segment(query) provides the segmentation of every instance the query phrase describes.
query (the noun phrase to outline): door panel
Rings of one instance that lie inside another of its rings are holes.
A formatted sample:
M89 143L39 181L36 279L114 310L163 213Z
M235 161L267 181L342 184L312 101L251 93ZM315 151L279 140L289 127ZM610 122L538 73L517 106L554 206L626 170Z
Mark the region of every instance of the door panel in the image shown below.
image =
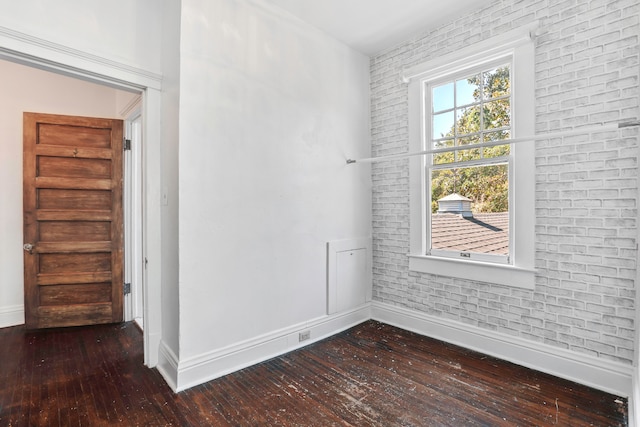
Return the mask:
M46 253L39 254L39 265L38 272L41 274L55 274L74 273L97 272L107 272L111 270L111 253L66 253L62 254Z
M27 328L71 326L118 322L122 320L123 282L122 145L123 121L118 120L24 113L24 169L25 313Z
M99 284L88 284L78 285L58 285L44 286L40 288L40 304L44 306L49 306L75 304L83 304L97 302L101 302L106 303L110 301L111 297L111 283Z
M105 241L110 240L111 232L111 223L104 221L97 221L93 222L89 221L42 221L40 224L40 242L89 241Z
M111 160L95 159L68 158L62 157L52 157L40 155L38 158L38 163L37 168L39 177L61 177L84 178L96 179L107 178L111 178Z
M111 191L91 191L87 190L81 191L76 190L54 189L41 188L39 192L37 201L38 209L43 210L57 210L70 211L77 210L80 214L84 211L90 210L91 211L101 210L110 213L111 209L112 197ZM85 215L90 216L95 212L89 212Z
M72 123L67 124L61 123L41 123L38 130L40 136L39 144L44 145L69 146L69 140L71 139L75 141L74 147L111 148L111 129L107 128L101 128L79 127Z

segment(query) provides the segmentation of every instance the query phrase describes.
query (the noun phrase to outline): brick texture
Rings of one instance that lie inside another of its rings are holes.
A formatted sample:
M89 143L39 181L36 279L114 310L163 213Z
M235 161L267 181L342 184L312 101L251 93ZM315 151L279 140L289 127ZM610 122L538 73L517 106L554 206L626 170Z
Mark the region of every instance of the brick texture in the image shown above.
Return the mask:
M409 271L409 161L397 160L373 164L374 299L452 320L624 364L632 364L635 344L638 213L638 127L623 130L536 141L536 287L530 291L494 284L476 282ZM635 0L602 1L498 0L485 7L410 40L371 59L372 155L379 156L408 152L407 85L400 80L401 70L529 23L540 21L535 54L536 132L542 133L640 118L639 64L640 4Z

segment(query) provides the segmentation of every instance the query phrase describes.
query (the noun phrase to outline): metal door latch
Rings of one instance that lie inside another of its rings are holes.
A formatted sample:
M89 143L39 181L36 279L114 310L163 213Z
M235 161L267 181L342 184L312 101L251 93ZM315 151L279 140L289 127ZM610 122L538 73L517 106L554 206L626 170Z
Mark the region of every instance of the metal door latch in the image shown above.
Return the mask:
M30 243L27 243L23 245L23 249L29 253L29 254L33 254L34 245Z

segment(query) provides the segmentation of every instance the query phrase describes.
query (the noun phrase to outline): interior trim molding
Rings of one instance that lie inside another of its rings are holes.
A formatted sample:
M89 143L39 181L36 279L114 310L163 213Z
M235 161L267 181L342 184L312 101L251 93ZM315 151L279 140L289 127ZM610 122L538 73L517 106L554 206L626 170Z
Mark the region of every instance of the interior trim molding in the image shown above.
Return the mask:
M133 97L126 106L124 106L120 112L120 117L124 118L128 120L131 116L135 115L139 115L142 109L142 96L143 95L139 94Z
M0 328L10 327L12 326L23 325L25 321L24 305L16 305L12 306L0 307Z
M439 78L444 74L454 73L458 69L468 67L468 64L478 60L489 61L491 57L499 57L504 56L504 52L535 40L536 34L539 27L539 21L534 21L521 27L515 28L506 32L464 47L453 52L404 69L402 73L402 82L407 83L414 79L418 79L428 74L431 80Z
M158 357L158 363L156 368L160 373L172 390L176 391L177 387L178 358L174 352L168 347L164 341L161 341L159 346Z
M365 304L355 309L301 323L214 351L191 357L179 361L175 375L177 379L175 384L169 384L174 391L178 392L278 356L300 348L329 337L371 319L370 304ZM166 363L161 363L163 371L172 368L170 359L161 349L160 354L167 358ZM299 333L310 331L310 339L299 342ZM165 372L171 378L172 373Z
M106 84L112 83L115 79L124 86L139 90L149 87L161 90L162 76L158 74L93 54L23 33L0 25L0 57L39 68L44 68L81 78L89 74L94 79L102 81Z
M631 398L633 391L632 383L633 367L631 366L600 359L544 344L488 330L415 311L378 302L372 302L372 319L456 345L558 377L566 379L623 397Z

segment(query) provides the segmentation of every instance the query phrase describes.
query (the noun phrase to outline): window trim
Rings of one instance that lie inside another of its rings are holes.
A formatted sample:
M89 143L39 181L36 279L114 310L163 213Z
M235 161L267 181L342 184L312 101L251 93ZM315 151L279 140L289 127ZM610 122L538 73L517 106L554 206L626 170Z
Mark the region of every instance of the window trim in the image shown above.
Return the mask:
M510 218L510 265L430 255L426 255L428 247L426 228L427 208L426 171L426 156L410 158L410 239L409 270L420 272L529 289L533 289L535 284L535 228L535 145L533 141L511 145L512 167L510 174ZM514 30L411 68L405 71L404 78L408 82L410 151L421 151L425 135L424 116L425 101L423 91L426 82L430 82L506 58L511 58L512 67L512 138L534 134L535 112L534 74L535 63L533 35L537 27L536 23Z

